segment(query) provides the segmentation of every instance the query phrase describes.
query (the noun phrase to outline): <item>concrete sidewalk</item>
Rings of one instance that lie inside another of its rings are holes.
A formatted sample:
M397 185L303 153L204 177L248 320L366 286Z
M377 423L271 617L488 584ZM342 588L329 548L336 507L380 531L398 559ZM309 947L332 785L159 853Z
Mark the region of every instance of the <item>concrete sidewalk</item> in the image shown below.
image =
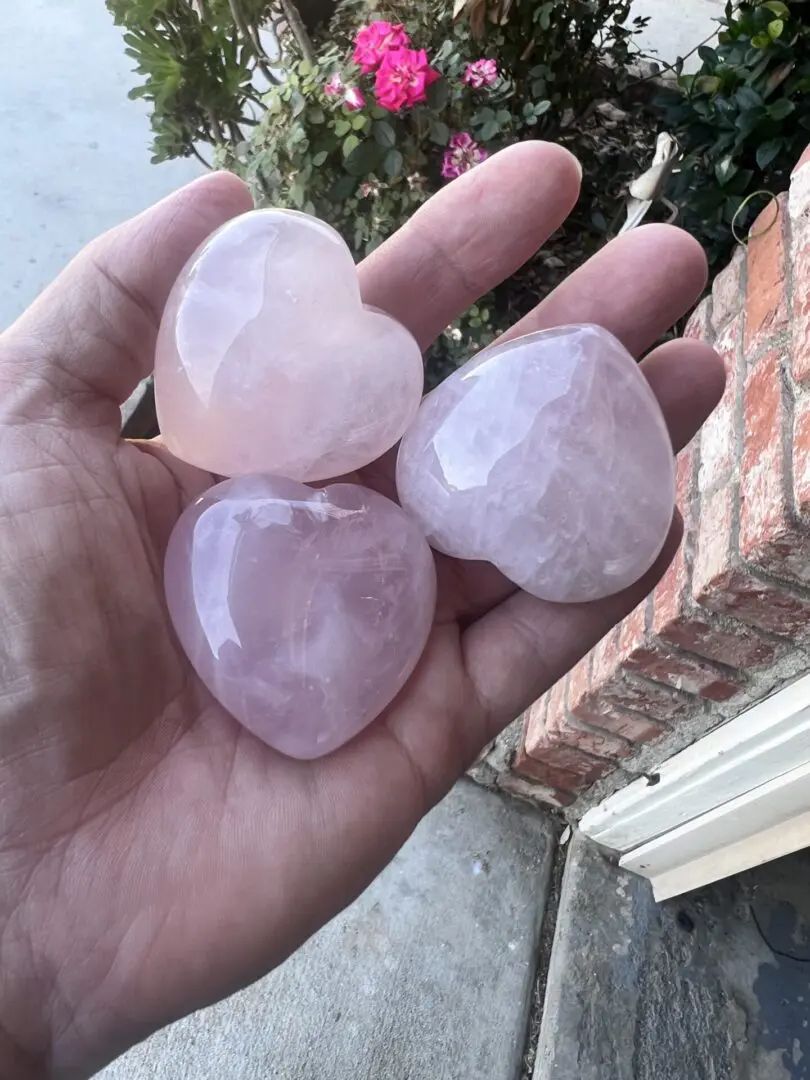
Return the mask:
M98 1080L338 1080L517 1080L524 1049L541 924L555 844L549 818L463 780L421 824L400 854L360 898L280 968L249 989L164 1030L100 1073Z
M143 209L201 172L199 163L182 161L155 166L150 163L148 110L145 103L128 101L127 92L138 80L130 71L133 63L125 54L120 30L115 28L102 0L29 0L3 6L4 57L0 79L0 122L4 144L0 162L0 283L0 331L6 327L84 244L103 231Z

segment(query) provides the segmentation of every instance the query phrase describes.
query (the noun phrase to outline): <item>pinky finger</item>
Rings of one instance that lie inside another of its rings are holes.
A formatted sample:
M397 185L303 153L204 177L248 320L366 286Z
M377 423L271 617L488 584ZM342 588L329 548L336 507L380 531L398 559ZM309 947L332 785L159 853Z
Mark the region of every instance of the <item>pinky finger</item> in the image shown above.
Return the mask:
M522 591L514 593L467 629L462 640L466 670L487 716L487 738L492 738L563 676L614 626L633 610L653 589L663 575L678 549L682 535L682 521L677 511L668 538L657 561L644 577L628 589L612 597L586 604L559 604L541 600Z

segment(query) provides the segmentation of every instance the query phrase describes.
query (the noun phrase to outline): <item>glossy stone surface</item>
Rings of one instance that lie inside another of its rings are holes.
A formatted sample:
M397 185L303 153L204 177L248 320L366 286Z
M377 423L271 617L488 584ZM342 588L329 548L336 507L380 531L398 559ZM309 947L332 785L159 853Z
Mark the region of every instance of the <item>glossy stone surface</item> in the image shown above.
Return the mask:
M582 325L535 333L479 354L425 398L401 445L397 465L397 486L401 504L421 523L432 546L455 557L491 561L512 581L540 598L562 602L589 601L616 593L640 578L652 566L666 538L674 512L674 462L670 439L658 403L635 361L616 338L600 327Z
M406 329L386 314L362 306L355 267L349 250L333 228L313 217L291 211L263 210L239 216L212 235L193 256L172 289L159 331L155 365L155 387L158 417L165 442L177 457L219 475L270 473L310 482L340 476L370 463L397 442L418 408L424 384L420 349Z
M171 617L186 654L213 696L247 728L275 749L297 758L315 758L334 750L358 733L390 703L409 677L424 649L434 615L436 588L434 557L417 525L395 504L377 493L355 485L336 484L318 491L292 480L253 475L225 481L207 491L181 515L169 541L165 567L166 596Z

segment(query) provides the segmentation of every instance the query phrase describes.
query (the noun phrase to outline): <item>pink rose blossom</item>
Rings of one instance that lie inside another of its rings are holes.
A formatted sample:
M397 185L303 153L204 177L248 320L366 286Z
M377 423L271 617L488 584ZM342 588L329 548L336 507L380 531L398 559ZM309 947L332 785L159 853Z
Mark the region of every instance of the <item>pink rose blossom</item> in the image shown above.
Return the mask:
M427 87L441 76L438 71L430 68L426 51L403 48L394 48L385 53L376 74L375 91L378 104L389 111L396 112L407 106L411 106L426 100Z
M408 47L409 39L401 23L394 25L385 21L375 21L359 29L355 37L355 46L353 54L353 61L360 66L364 74L374 71L378 68L386 52L390 49Z
M356 111L362 109L365 104L365 97L362 91L357 87L348 87L345 92L343 102L346 108L351 111Z
M324 86L324 93L328 96L340 96L344 91L344 85L340 74L334 73Z
M488 157L488 152L479 147L468 132L462 132L454 135L449 139L448 149L444 152L441 172L442 176L448 179L452 179L468 171Z
M498 79L498 71L496 61L483 58L468 64L463 77L463 82L474 88L494 85Z

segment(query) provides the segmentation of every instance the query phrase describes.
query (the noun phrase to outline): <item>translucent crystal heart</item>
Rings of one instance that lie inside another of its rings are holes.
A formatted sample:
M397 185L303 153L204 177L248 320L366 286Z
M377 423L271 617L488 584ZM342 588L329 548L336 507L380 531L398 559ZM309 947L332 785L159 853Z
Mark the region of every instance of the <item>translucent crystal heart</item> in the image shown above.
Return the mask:
M433 555L419 528L396 504L371 490L340 483L318 491L289 479L253 476L224 481L209 490L183 512L169 540L165 568L166 597L172 621L187 656L211 693L241 723L269 745L295 758L314 758L330 752L357 734L390 703L412 672L424 648L434 614L436 586Z
M671 442L659 405L637 364L616 338L600 327L583 325L536 333L479 354L432 392L424 401L399 450L396 482L401 504L420 522L433 546L451 556L492 562L511 580L536 596L553 601L590 601L618 592L644 575L660 553L672 521L674 506L674 464Z
M368 464L396 443L417 411L424 383L420 349L405 328L384 313L362 306L354 262L345 244L333 229L314 217L290 211L264 210L239 216L211 236L193 256L173 287L160 327L155 360L155 387L159 423L168 448L179 458L218 474L230 476L264 472L311 482L341 475Z

